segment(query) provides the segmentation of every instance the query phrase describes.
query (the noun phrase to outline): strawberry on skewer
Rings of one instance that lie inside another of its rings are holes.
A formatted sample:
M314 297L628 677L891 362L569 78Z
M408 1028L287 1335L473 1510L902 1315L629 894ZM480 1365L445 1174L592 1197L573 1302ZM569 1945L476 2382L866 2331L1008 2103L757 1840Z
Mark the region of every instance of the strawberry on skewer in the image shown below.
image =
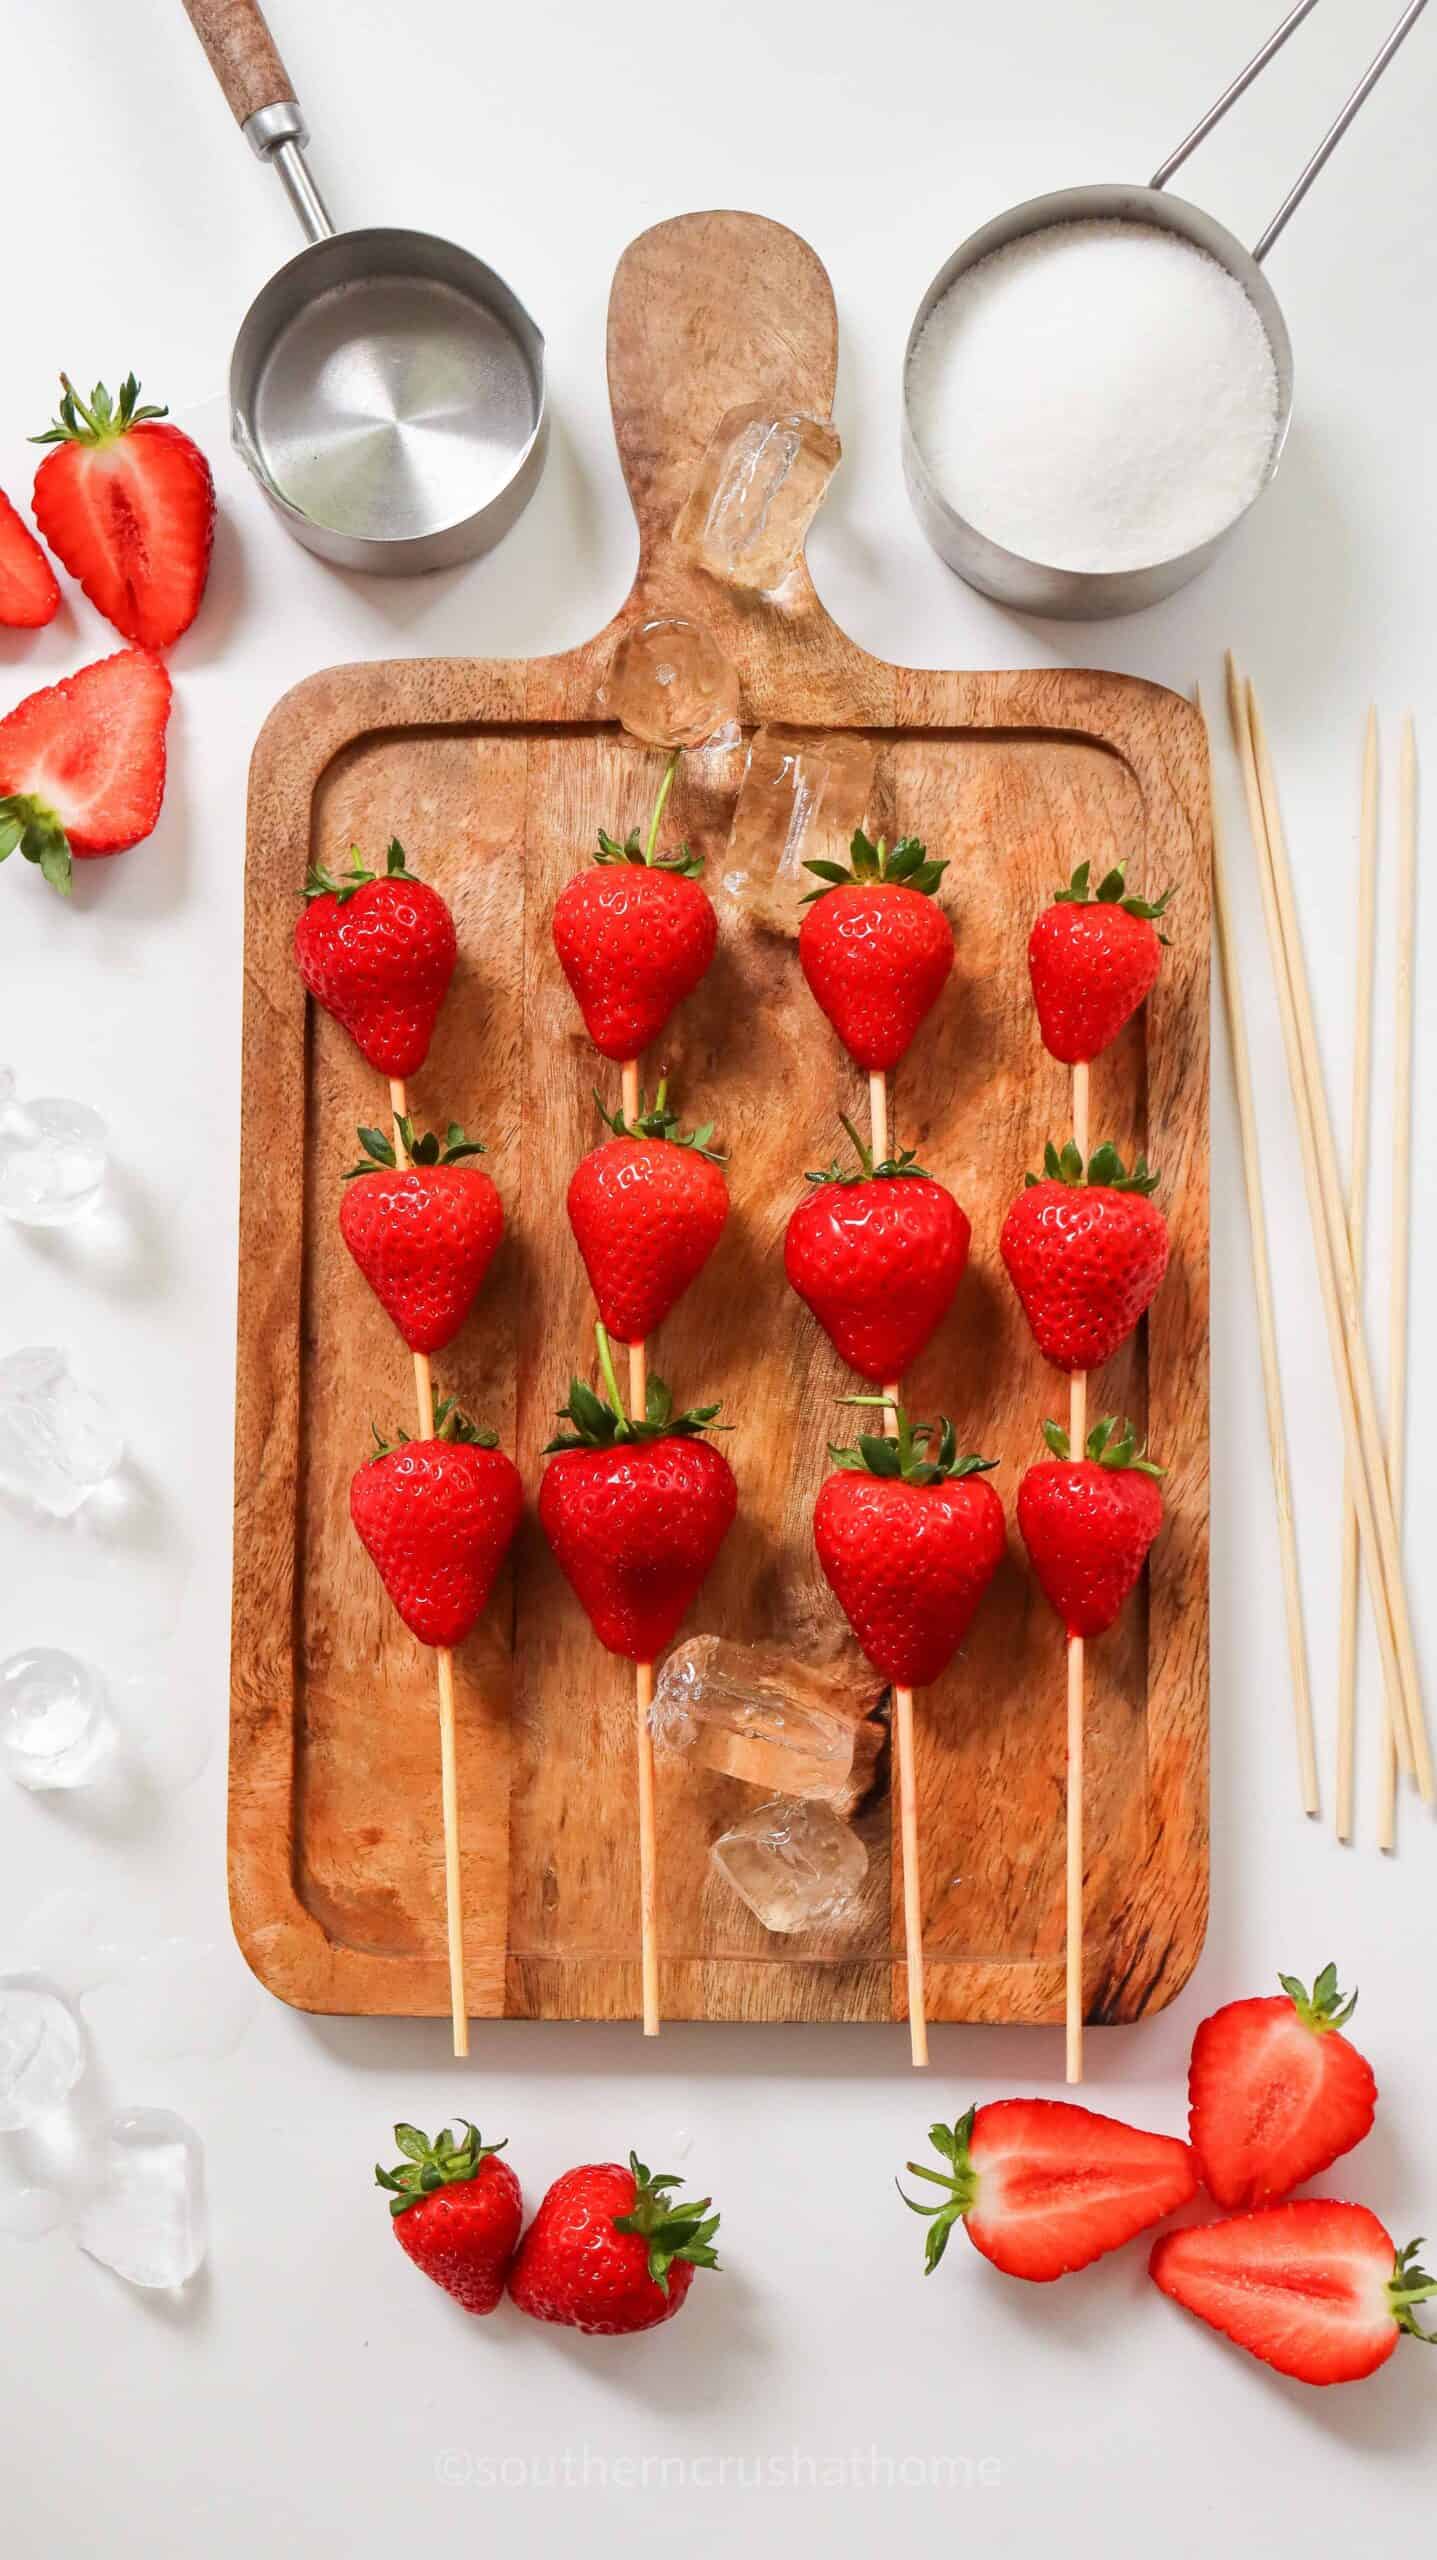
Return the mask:
M451 1124L442 1143L431 1133L417 1137L406 1115L395 1132L397 1145L372 1126L357 1131L365 1157L345 1173L339 1223L345 1244L412 1353L431 1354L447 1346L464 1324L502 1237L505 1219L497 1188L487 1174L465 1160L484 1153L483 1143L469 1140L458 1124Z
M657 1853L652 1732L649 1721L655 1656L670 1642L712 1565L737 1513L737 1485L725 1458L699 1435L715 1424L716 1405L675 1415L669 1390L658 1377L648 1380L644 1412L626 1412L617 1383L608 1333L598 1324L596 1338L605 1396L575 1377L560 1416L571 1428L551 1442L539 1503L540 1522L554 1555L603 1645L635 1664L643 2024L646 2036L658 2033Z
M569 1216L599 1302L606 1357L608 1326L628 1343L629 1405L636 1416L648 1412L647 1339L653 1323L674 1303L712 1251L727 1212L727 1192L716 1164L700 1163L708 1130L695 1138L692 1163L646 1151L673 1141L661 1084L656 1112L645 1123L640 1094L640 1055L708 971L717 945L717 916L697 878L703 862L682 843L672 857L658 857L659 830L683 749L675 744L668 756L643 843L636 827L622 842L600 830L597 869L569 880L556 901L551 926L555 949L595 1047L621 1066L621 1108L611 1121L615 1145L646 1150L620 1161L605 1147L578 1167L569 1191ZM656 1861L652 1654L635 1659L635 1700L641 1883L643 2029L647 2036L659 2032ZM647 1272L633 1248L646 1228L651 1254Z
M1163 937L1154 929L1172 892L1153 902L1126 895L1124 865L1115 866L1091 892L1091 864L1085 861L1033 926L1028 951L1030 979L1042 1037L1050 1052L1072 1066L1072 1141L1060 1151L1048 1145L1042 1178L1032 1176L1005 1220L999 1248L1041 1351L1070 1377L1068 1449L1087 1450L1087 1378L1130 1334L1161 1285L1168 1258L1167 1226L1148 1196L1156 1182L1141 1158L1130 1176L1111 1145L1089 1159L1090 1063L1118 1034L1150 992L1161 968ZM1066 1961L1066 2070L1069 2084L1081 2081L1083 2067L1084 1633L1070 1626L1067 1648Z
M1016 1499L1018 1524L1039 1584L1070 1638L1081 1640L1103 1634L1113 1625L1136 1582L1162 1522L1161 1470L1139 1449L1131 1427L1108 1415L1093 1426L1082 1458L1073 1459L1068 1435L1049 1420L1043 1432L1052 1456L1027 1468Z
M898 1380L926 1346L950 1306L968 1261L971 1224L953 1195L915 1162L911 1149L876 1161L846 1116L842 1122L859 1158L860 1172L850 1172L837 1163L805 1177L815 1190L792 1212L785 1235L785 1275L846 1360L875 1385Z

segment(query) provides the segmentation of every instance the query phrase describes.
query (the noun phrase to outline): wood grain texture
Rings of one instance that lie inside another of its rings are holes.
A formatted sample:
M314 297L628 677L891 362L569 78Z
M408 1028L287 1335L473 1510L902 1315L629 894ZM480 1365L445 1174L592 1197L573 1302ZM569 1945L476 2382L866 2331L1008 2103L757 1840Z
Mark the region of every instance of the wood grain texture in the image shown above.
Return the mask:
M639 2003L630 1669L601 1651L548 1556L531 1509L553 1413L590 1338L593 1310L563 1208L569 1170L599 1134L590 1094L597 1069L549 942L552 900L605 826L622 832L644 816L662 765L601 720L594 700L620 630L655 609L706 619L741 671L743 719L864 729L880 746L873 820L922 834L952 865L943 886L959 941L955 978L893 1083L893 1132L954 1187L974 1222L974 1255L954 1309L907 1383L915 1412L951 1411L964 1439L997 1457L1007 1506L1063 1385L1038 1359L996 1253L1004 1209L1068 1110L1068 1079L1037 1041L1023 960L1030 917L1079 858L1129 857L1134 885L1180 884L1174 944L1154 999L1093 1072L1093 1132L1161 1166L1173 1262L1152 1316L1093 1392L1130 1409L1170 1468L1168 1525L1121 1627L1089 1652L1087 2012L1094 2021L1134 2019L1178 1990L1201 1946L1207 1893L1207 1275L1209 810L1205 731L1185 700L1130 678L1060 670L973 675L896 668L868 657L832 625L803 573L777 605L727 591L671 557L666 534L715 419L742 398L828 413L837 355L832 295L819 261L793 234L750 216L711 213L661 225L625 253L612 292L608 356L617 434L642 538L636 588L606 633L560 657L512 662L412 661L330 670L287 695L262 731L251 773L244 1086L268 1147L245 1154L242 1197L230 1865L237 1933L260 1978L296 2005L337 2012L445 2013L442 1869L431 1668L389 1610L348 1528L344 1489L376 1415L407 1413L406 1358L337 1238L337 1175L379 1096L342 1034L307 1008L289 947L305 864L398 835L456 911L462 968L411 1105L426 1122L452 1113L487 1139L510 1230L473 1319L436 1371L513 1448L531 1498L506 1585L457 1661L471 2013L632 2018ZM652 1345L651 1363L687 1401L723 1397L742 1512L692 1618L692 1630L777 1640L866 1677L814 1563L809 1514L848 1375L783 1281L782 1232L807 1168L833 1153L838 1109L862 1109L861 1085L805 991L792 943L759 927L722 877L741 749L686 756L671 803L672 828L702 850L721 925L716 964L657 1054L690 1116L714 1116L729 1153L733 1215L713 1262ZM929 2016L1055 2022L1063 2016L1063 1693L1052 1621L1026 1573L1016 1535L962 1660L917 1706ZM728 1775L659 1759L662 2010L667 2017L891 2020L905 2007L885 1753L858 1823L872 1860L863 1906L843 1928L792 1942L768 1937L709 1871L709 1842L756 1799Z
M241 126L261 108L294 100L294 88L265 21L254 0L184 0L185 9L233 115Z

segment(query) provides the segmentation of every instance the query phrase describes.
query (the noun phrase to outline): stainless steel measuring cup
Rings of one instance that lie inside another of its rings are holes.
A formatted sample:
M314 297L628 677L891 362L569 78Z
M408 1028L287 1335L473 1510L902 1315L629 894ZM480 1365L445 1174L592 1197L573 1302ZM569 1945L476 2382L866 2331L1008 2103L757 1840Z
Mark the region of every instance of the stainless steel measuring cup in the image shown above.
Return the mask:
M522 512L542 470L545 434L544 340L528 311L499 276L463 248L423 233L389 227L336 232L304 157L307 125L256 0L183 0L237 122L257 156L276 168L309 242L264 286L243 320L230 363L232 439L279 517L307 548L345 567L396 574L450 566L492 547Z
M1248 508L1216 536L1176 557L1138 568L1107 572L1063 569L1022 557L990 539L956 510L939 487L913 429L908 373L919 338L934 309L962 273L1019 237L1065 222L1125 219L1176 233L1212 256L1237 281L1257 310L1271 348L1277 383L1277 423L1265 470L1249 508L1276 474L1289 427L1293 393L1293 355L1284 317L1261 264L1423 9L1427 0L1411 0L1252 250L1202 209L1165 191L1168 180L1241 95L1315 6L1316 0L1299 1L1220 97L1144 186L1118 183L1090 185L1051 193L1012 207L969 237L941 269L922 299L910 333L904 361L903 460L906 485L921 526L938 554L972 586L1006 604L1057 618L1104 618L1136 610L1175 592L1208 565Z

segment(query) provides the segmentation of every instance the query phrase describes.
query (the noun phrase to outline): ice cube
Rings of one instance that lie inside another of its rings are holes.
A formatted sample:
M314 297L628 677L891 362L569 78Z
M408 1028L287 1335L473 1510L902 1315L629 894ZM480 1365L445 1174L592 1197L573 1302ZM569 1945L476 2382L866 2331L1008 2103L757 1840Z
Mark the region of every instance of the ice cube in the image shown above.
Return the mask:
M737 674L707 627L681 617L651 619L632 626L620 640L598 699L599 707L637 741L673 750L704 745L726 746L738 743L739 682Z
M84 2035L74 2011L56 1993L19 1976L0 1977L0 2132L29 2129L62 2108L85 2067Z
M207 2240L203 2185L203 2152L199 2137L182 2118L163 2109L127 2111L112 2118L106 2129L100 2179L77 2218L74 2234L81 2248L133 2285L149 2289L173 2289L192 2277L205 2259Z
M101 1399L72 1376L66 1354L54 1348L27 1348L0 1359L0 1489L23 1497L54 1516L69 1517L113 1474L123 1457L123 1441Z
M673 527L674 547L714 577L743 589L769 593L780 587L802 555L806 534L841 456L841 442L831 424L799 413L777 414L763 403L732 408L719 422L704 453L695 484Z
M14 1654L0 1665L0 1763L19 1784L34 1791L80 1787L97 1778L112 1755L115 1737L103 1683L93 1668L69 1652L40 1648Z
M107 1132L102 1118L87 1106L59 1098L39 1098L22 1105L17 1098L14 1074L0 1068L0 1213L18 1223L37 1226L64 1224L81 1215L100 1195L107 1164Z
M821 1672L777 1645L745 1645L710 1634L683 1641L663 1662L656 1686L650 1721L657 1740L670 1751L688 1753L702 1765L773 1793L827 1799L850 1809L867 1790L885 1733L855 1701L852 1680Z
M819 884L803 866L812 859L843 860L865 816L878 753L874 743L853 732L813 734L777 725L758 730L752 739L731 827L722 884L760 921L778 931L796 933L802 918L804 896Z
M863 1844L831 1806L820 1802L779 1798L762 1805L715 1841L710 1854L715 1869L767 1930L786 1935L827 1926L840 1918L851 1906L866 1877L868 1858Z

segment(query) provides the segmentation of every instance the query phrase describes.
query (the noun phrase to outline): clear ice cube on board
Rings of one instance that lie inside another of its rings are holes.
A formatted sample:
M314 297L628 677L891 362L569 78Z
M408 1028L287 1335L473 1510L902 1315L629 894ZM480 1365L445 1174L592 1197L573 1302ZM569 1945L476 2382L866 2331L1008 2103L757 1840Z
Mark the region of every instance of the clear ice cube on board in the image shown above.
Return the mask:
M745 590L770 593L781 586L801 556L807 532L841 456L841 442L831 424L800 413L778 414L762 403L735 407L722 417L706 448L693 489L674 523L674 547L716 578Z
M43 1226L67 1223L82 1214L99 1197L107 1165L107 1133L103 1120L87 1106L59 1098L39 1098L22 1105L17 1097L14 1074L0 1068L0 1213L20 1224Z
M650 619L632 626L619 642L598 699L599 708L638 742L669 749L738 743L739 680L736 672L708 628L681 616Z
M853 1713L851 1689L827 1679L779 1646L745 1645L708 1634L684 1640L662 1663L651 1711L651 1728L662 1747L691 1756L702 1765L760 1788L793 1796L848 1800L865 1788L884 1738L881 1726Z
M714 1842L710 1859L719 1874L768 1931L786 1935L830 1925L850 1908L866 1877L868 1858L864 1845L828 1804L807 1800L776 1799L762 1805Z
M105 2129L103 2161L97 2179L75 2223L75 2236L81 2248L132 2285L147 2289L172 2289L183 2285L202 2265L207 2247L202 2144L186 2121L166 2110L147 2109L116 2114Z
M123 1441L101 1399L71 1375L66 1354L54 1348L37 1347L17 1351L0 1360L0 1490L20 1496L56 1517L69 1517L114 1473L123 1456Z
M54 1992L26 1980L0 1976L0 2133L29 2129L63 2107L84 2068L85 2052L83 2033L73 2009Z
M819 884L803 867L810 859L845 860L854 833L865 817L877 760L876 745L855 733L808 734L776 724L757 731L752 739L731 826L723 883L758 920L780 931L797 933L806 894Z
M81 1787L99 1776L112 1754L115 1737L103 1683L90 1665L62 1649L38 1648L13 1654L0 1664L0 1765L22 1786L35 1791Z

